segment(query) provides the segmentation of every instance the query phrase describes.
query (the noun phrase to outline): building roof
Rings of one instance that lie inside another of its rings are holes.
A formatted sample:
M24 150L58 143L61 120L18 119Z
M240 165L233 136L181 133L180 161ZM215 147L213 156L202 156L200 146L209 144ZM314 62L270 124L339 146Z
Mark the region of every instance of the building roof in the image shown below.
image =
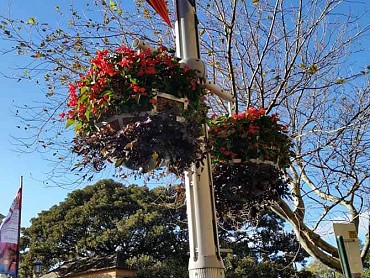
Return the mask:
M118 254L112 255L98 256L90 257L78 258L68 261L64 263L59 267L48 273L42 276L42 278L47 278L64 277L72 275L81 274L88 272L91 272L115 268L116 269L128 269L124 262L123 257Z

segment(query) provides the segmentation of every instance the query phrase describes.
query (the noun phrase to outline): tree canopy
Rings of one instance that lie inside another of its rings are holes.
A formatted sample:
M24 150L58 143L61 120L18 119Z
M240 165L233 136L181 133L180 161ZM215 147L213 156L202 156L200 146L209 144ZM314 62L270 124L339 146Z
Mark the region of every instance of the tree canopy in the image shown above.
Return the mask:
M158 277L173 275L175 277L187 277L188 253L187 227L185 205L174 202L175 191L171 188L160 187L151 189L134 185L126 186L111 180L102 180L93 185L71 192L63 202L53 206L49 210L40 212L38 216L31 220L31 226L24 230L22 238L22 247L23 251L21 266L22 276L27 277L32 275L32 264L36 257L43 262L45 272L51 270L72 259L89 258L97 256L109 256L116 253L118 246L125 265L138 269L138 277ZM224 231L220 234L223 247L233 249L233 253L228 255L225 259L228 277L246 277L242 275L261 273L262 277L276 277L277 272L292 275L298 272L292 267L293 262L304 264L307 253L303 252L293 234L283 230L283 221L275 216L266 214L257 229L245 227L245 231ZM270 276L262 275L266 271Z
M237 101L234 107L235 113L251 106L264 107L270 112L277 112L287 125L294 144L295 157L291 167L285 171L290 181L291 198L282 199L270 209L293 226L296 236L306 251L312 256L333 269L341 270L337 249L320 232L331 228L326 225L334 220L354 222L359 229L360 219L369 208L369 202L367 198L369 177L369 111L370 104L369 67L366 60L361 58L369 55L367 41L370 29L366 19L369 13L367 3L336 0L320 1L301 0L296 2L280 0L270 1L222 1L208 0L197 2L202 58L208 66L208 79L234 95ZM55 12L59 17L59 24L39 22L34 16L27 19L1 17L2 38L12 43L12 48L3 52L13 51L32 60L23 77L37 81L45 90L45 102L25 109L20 115L26 125L31 125L34 132L29 142L22 140L21 145L31 149L48 149L59 165L61 160L68 169L72 169L76 159L69 151L70 139L62 130L63 124L57 115L65 109L67 85L85 71L93 54L100 48L116 48L123 44L129 45L133 39L138 37L153 45L163 44L170 48L174 47L173 33L149 7L143 0L133 3L125 1L90 1L67 7L57 6ZM227 104L215 96L209 96L208 100L213 114L227 113ZM369 237L364 242L361 255L364 260L369 247ZM53 175L66 174L64 169L52 171ZM172 17L174 7L169 5Z
M24 256L22 262L24 274L32 268L32 261L36 257L43 261L45 269L51 269L70 259L81 257L101 256L114 254L116 249L120 247L123 256L136 266L147 261L153 265L159 262L163 264L174 260L180 265L187 265L187 255L188 247L186 233L185 210L169 207L165 202L165 188L158 188L150 190L146 187L141 187L134 185L126 187L110 180L102 180L94 185L83 188L85 189L72 191L63 202L39 213L38 217L32 219L30 228L25 228L22 239L23 249L30 249ZM179 273L176 277L183 277Z

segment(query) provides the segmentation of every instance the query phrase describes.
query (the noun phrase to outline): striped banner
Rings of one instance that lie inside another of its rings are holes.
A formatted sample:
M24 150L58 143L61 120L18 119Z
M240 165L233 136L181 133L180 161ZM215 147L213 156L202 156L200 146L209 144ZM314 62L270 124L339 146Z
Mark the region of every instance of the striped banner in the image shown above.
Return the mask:
M17 276L18 265L19 243L20 226L21 210L22 187L20 187L9 211L8 215L4 218L0 227L0 273L15 276Z

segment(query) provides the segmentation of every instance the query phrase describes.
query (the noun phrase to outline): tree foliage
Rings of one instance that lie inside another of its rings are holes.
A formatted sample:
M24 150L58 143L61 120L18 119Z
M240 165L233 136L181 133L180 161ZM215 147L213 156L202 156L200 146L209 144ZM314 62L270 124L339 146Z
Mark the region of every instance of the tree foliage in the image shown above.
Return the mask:
M315 277L324 277L341 278L345 276L343 275L335 272L331 269L329 268L317 261L314 261L310 263L305 269L309 271L315 275Z
M311 277L309 272L302 272L296 271L297 265L304 266L306 262L308 255L302 248L292 232L287 232L284 226L284 220L280 218L271 212L265 211L259 221L255 223L247 225L236 231L231 231L221 230L221 246L232 249L233 253L227 254L224 260L227 277L254 277L253 275L260 277ZM231 238L234 240L226 240Z
M57 267L69 260L97 256L108 256L114 254L118 246L121 250L121 255L127 265L138 269L137 277L164 277L172 275L176 277L187 277L188 251L186 216L185 206L181 204L175 204L173 198L175 190L161 187L150 190L146 187L140 187L135 185L125 186L111 180L102 180L93 185L71 192L64 201L46 211L40 212L38 216L31 220L31 226L23 230L22 245L23 252L22 256L21 271L23 277L30 277L32 273L32 262L37 258L42 260L45 272ZM292 266L292 261L304 263L307 254L301 251L300 247L293 234L283 231L283 221L275 216L266 214L260 222L258 228L253 230L249 228L239 232L225 231L221 233L222 243L225 247L233 249L233 253L228 255L225 260L229 277L243 277L247 273L260 273L261 277L266 277L263 272L280 273L297 273Z
M68 260L80 257L101 256L114 254L117 247L121 247L123 257L130 261L136 268L144 259L146 267L152 267L157 263L168 264L167 260L176 262L181 265L187 266L187 257L186 253L188 249L185 224L185 209L178 209L167 206L164 197L166 196L164 187L150 190L146 187L140 187L133 185L126 187L110 180L102 180L94 185L85 187L84 189L72 191L63 202L39 213L38 217L32 219L30 227L25 229L22 239L25 251L29 248L24 257L22 270L26 273L32 269L32 259L37 258L43 261L45 269L50 269ZM186 267L181 270L186 272Z
M280 200L271 210L290 223L298 239L309 254L333 269L340 270L337 248L331 245L320 233L334 219L354 222L358 228L360 217L370 206L365 196L368 191L369 173L369 109L370 105L369 66L360 58L368 54L365 40L369 33L369 24L363 19L369 16L366 3L336 0L320 1L242 1L207 0L198 2L202 57L208 66L208 78L236 97L235 112L241 111L250 106L265 107L268 112L276 112L288 126L293 140L296 156L291 167L287 170L290 180L291 199ZM170 48L174 46L173 34L159 18L150 11L144 1L138 0L133 4L129 1L90 1L83 6L57 7L56 12L61 16L59 24L38 22L36 17L20 20L1 17L3 38L13 43L13 51L32 59L32 63L28 65L26 78L37 80L46 90L46 100L42 107L26 108L27 113L20 115L26 124L31 124L35 133L31 142L19 142L29 148L49 149L58 162L62 161L71 169L76 159L69 152L70 138L60 131L62 125L57 115L65 109L66 85L87 70L90 59L97 49L110 47L117 48L122 44L129 45L134 38L139 37L154 45L163 44ZM227 104L213 95L208 99L214 113L227 113ZM362 259L370 248L368 237L363 245ZM52 173L65 175L65 169Z

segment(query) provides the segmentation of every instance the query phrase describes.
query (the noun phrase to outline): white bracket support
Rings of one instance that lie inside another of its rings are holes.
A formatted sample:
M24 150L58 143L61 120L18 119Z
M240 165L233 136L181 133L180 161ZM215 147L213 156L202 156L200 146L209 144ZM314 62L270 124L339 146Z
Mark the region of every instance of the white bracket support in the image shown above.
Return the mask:
M191 69L196 70L199 77L199 78L204 79L205 79L206 71L205 63L201 60L197 58L183 58L185 59L181 59L179 62L182 66L186 66L190 68Z
M133 43L132 44L132 48L135 50L139 50L144 51L148 49L151 51L149 52L154 52L155 50L155 48L154 48L143 41L139 39L134 39Z
M230 93L226 92L218 86L215 84L209 81L206 81L206 88L211 94L215 94L216 95L222 99L231 103L235 103L235 99Z

